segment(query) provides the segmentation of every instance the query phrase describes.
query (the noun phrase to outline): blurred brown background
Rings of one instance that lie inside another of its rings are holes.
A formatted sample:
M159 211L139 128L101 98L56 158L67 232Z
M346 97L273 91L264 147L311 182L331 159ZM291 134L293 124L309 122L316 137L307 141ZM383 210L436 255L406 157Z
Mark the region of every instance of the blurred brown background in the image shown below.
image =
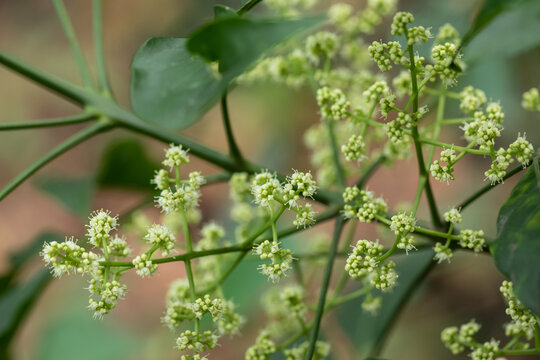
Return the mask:
M86 308L86 283L74 276L52 281L16 338L15 359L175 359L174 338L160 323L167 283L183 274L182 264L170 264L160 267L158 276L143 280L131 273L126 276L129 296L103 321L94 321ZM458 253L451 265L439 265L418 290L401 315L382 356L391 359L453 359L438 339L441 328L474 319L484 325L479 338L502 337L502 324L507 321L498 289L502 277L487 256ZM528 113L520 108L521 93L540 83L539 21L530 20L525 13L515 12L496 21L470 45L465 57L470 71L461 80L457 90L468 84L483 89L491 100L500 99L506 114L504 135L499 144L506 145L515 139L518 131L526 131L535 148L540 144L540 122L537 114ZM278 86L256 86L252 88L238 88L231 95L229 107L240 146L248 158L285 172L292 168L309 169L308 154L302 143L302 132L319 118L309 91L291 91ZM54 230L67 235L82 236L84 223L52 198L36 188L36 179L46 176L73 178L89 177L97 171L103 150L113 139L138 137L118 130L86 142L54 161L0 203L0 271L6 270L8 254L21 248L44 230ZM238 8L240 1L111 0L104 3L105 45L114 92L121 103L129 107L128 95L131 58L142 43L151 36L185 37L212 15L212 5L223 3ZM79 84L78 72L50 2L41 0L0 0L0 49L38 67ZM77 113L76 107L0 67L0 123L62 116ZM0 133L0 187L6 183L37 158L81 127L69 127ZM244 307L239 311L252 318L243 331L244 336L222 341L212 359L243 359L243 352L253 341L263 319L258 315L255 291L269 284L249 263L238 271L250 271L248 286L230 285L237 292L232 297ZM480 2L467 0L443 1L399 1L398 9L413 12L418 23L435 29L446 22L454 24L463 34ZM369 184L370 189L382 194L391 207L411 201L416 187L416 166L412 159L379 171ZM443 210L449 208L484 184L482 170L489 167L488 159L468 158L456 168L456 181L450 185L435 184L436 195ZM516 180L512 179L491 192L464 213L466 227L485 229L487 236L494 237L497 212ZM218 109L214 109L185 133L221 151L227 150ZM65 1L87 59L93 61L90 9L90 1ZM143 198L139 192L100 189L93 200L92 209L107 208L116 214L127 210ZM229 189L224 185L211 185L203 191L203 217L225 223ZM354 332L340 330L337 317L331 317L322 334L334 342L334 359L355 359L350 350L355 348ZM155 161L160 161L164 144L140 138ZM373 238L377 235L372 227L359 227L358 237ZM205 175L217 171L211 166L193 161L191 168L201 169ZM457 102L450 102L447 117L458 116ZM445 134L444 139L459 141L461 134L457 131ZM374 38L386 38L389 32L385 23ZM315 233L329 230L329 225L313 229ZM349 1L360 9L364 1ZM322 9L331 1L320 1ZM156 216L158 212L150 208L147 212ZM33 271L42 265L36 262Z

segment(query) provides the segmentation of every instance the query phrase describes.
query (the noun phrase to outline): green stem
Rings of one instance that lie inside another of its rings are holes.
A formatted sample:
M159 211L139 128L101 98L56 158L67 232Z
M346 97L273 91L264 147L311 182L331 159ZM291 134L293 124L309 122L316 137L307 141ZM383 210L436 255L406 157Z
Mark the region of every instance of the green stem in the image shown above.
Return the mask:
M334 262L344 222L343 216L338 216L335 225L333 238L329 253L326 267L321 288L321 292L319 297L318 306L315 315L313 328L308 349L306 353L305 360L311 360L314 354L319 332L326 301L326 297L329 286Z
M474 120L474 118L472 117L465 117L463 118L458 118L446 119L441 122L442 125L461 124L464 122L468 122ZM442 95L442 92L441 93Z
M0 200L4 199L9 194L22 183L37 171L57 157L79 144L92 137L102 132L109 130L114 127L108 120L95 123L80 131L46 154L32 164L8 183L0 192Z
M502 183L506 180L519 173L525 169L523 166L519 165L507 172L507 173L502 179L501 183L496 183L492 185L488 184L481 188L459 204L457 208L462 210L467 207L476 200L484 194L488 192L497 186ZM527 167L533 162L530 163Z
M63 30L65 34L68 39L72 52L79 69L85 87L91 89L93 86L91 77L90 72L82 54L82 52L78 42L68 14L66 9L62 0L53 0L54 6L59 19Z
M229 148L230 155L239 167L243 167L244 159L235 140L231 125L230 119L227 102L227 91L225 91L221 99L221 107L222 117L226 133L227 140Z
M78 115L58 118L52 119L41 120L33 122L19 123L0 123L0 131L17 130L23 130L28 129L48 127L63 126L82 123L90 121L96 119L99 115L88 113L83 113Z
M184 208L180 209L181 220L181 224L184 232L184 236L186 245L186 249L188 253L192 253L192 243L189 228ZM194 303L196 299L196 291L193 273L191 263L190 259L184 261L185 267L190 289L190 297L192 302ZM195 332L198 332L199 328L199 321L196 317L195 322Z
M242 15L243 15L249 11L259 3L263 0L250 0L242 6L238 11L237 9L237 14L241 16Z
M230 172L243 171L253 173L263 170L258 166L247 162L241 168L228 156L205 146L191 139L143 121L133 114L120 106L111 99L80 88L54 76L36 69L0 51L0 64L1 64L54 92L66 97L79 105L85 105L106 117L116 122L125 128L167 143L174 143L179 144L190 149L190 153L219 167ZM317 201L324 204L339 203L340 199L339 194L321 189L312 197ZM278 174L280 180L286 177Z
M57 93L71 100L80 105L84 104L87 97L88 92L83 89L55 76L42 71L20 61L0 50L0 64L1 64L27 78L43 86L47 89Z
M467 147L459 146L438 141L433 139L423 138L419 138L419 141L422 143L433 145L440 147L447 148L452 148L459 151L472 154L481 155L491 155L491 152L486 150L472 149L471 149Z
M540 350L536 349L526 349L524 350L509 350L499 351L494 354L494 356L509 355L540 355Z
M423 156L422 147L419 136L417 120L414 120L412 128L412 135L415 147L420 177L426 177L425 189L426 195L433 224L438 228L442 226L434 196L433 195L425 165ZM409 44L408 48L410 63L410 67L412 87L412 93L414 97L412 113L417 113L418 109L418 95L417 78L414 57L413 46Z
M354 220L350 222L350 227L347 233L344 246L344 253L346 253L351 249L349 249L352 244L357 225L358 222ZM341 293L345 286L349 278L348 272L344 270L341 277L338 282L333 292L333 300ZM337 252L335 256L338 256Z
M98 82L99 88L103 95L110 98L113 95L109 84L106 67L106 58L104 53L103 36L102 11L102 0L93 0L92 4L93 34L97 68Z
M436 117L434 127L432 139L437 140L439 136L441 125L443 122L445 108L446 98L444 91L443 85L441 85L441 93L439 94L438 101ZM432 163L435 151L435 147L431 147L429 151L427 160L426 162L428 165Z
M328 133L331 148L332 152L334 166L339 184L342 189L346 186L346 181L344 172L339 156L339 150L337 146L337 143L334 130L333 121L329 119L324 119Z
M449 235L446 233L428 229L421 227L417 226L413 229L412 233L416 233L426 235L433 238L447 239L449 238L453 240L459 240L460 238L459 236L455 235ZM376 215L375 218L378 222L387 225L385 226L390 226L391 222L391 220L387 219L388 218L382 216Z
M418 210L421 198L422 193L425 187L427 181L427 177L423 175L421 175L419 179L416 193L412 209L413 217L417 215L416 214Z

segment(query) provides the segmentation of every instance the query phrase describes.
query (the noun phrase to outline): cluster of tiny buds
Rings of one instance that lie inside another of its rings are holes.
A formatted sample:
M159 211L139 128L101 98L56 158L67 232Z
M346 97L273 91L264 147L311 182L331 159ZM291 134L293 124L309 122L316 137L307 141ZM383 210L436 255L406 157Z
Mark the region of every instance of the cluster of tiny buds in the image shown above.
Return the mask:
M317 90L316 99L321 112L322 117L326 119L337 121L341 120L349 116L350 103L344 94L341 89L332 89L328 87L323 87Z
M186 180L178 179L180 166L189 162L187 151L183 149L181 145L176 146L172 144L166 151L166 157L162 164L171 170L176 170L177 179L170 179L169 172L164 169L158 170L151 181L161 193L156 200L157 204L165 213L170 214L180 211L191 212L197 207L200 195L199 190L201 185L206 182L205 178L198 172L191 172Z
M148 230L145 236L145 240L149 243L156 249L160 249L163 256L168 256L174 251L175 241L175 236L166 226L162 225L154 224Z
M454 173L454 166L456 159L455 151L452 147L441 151L439 160L435 160L430 167L430 172L433 177L438 180L444 182L448 182L455 179Z
M93 213L87 226L87 235L91 244L96 247L101 247L104 243L108 241L110 237L110 232L116 229L118 220L116 216L114 217L110 216L110 212L100 210Z
M341 149L347 161L355 161L360 162L366 158L366 147L365 143L363 139L360 135L353 134L348 140L347 144L342 145Z
M189 158L186 150L183 149L181 145L176 146L172 144L166 151L165 158L162 163L164 166L168 167L172 170L184 164L189 163Z
M398 236L405 237L408 233L413 232L416 225L416 220L414 217L403 212L399 214L392 216L391 220L390 229Z
M515 295L512 282L506 280L501 284L500 290L508 306L506 312L512 319L514 326L521 332L527 335L532 335L534 328L539 324L533 313L523 305L519 299Z
M326 31L321 31L309 36L306 40L306 52L308 57L312 63L316 65L319 64L320 59L327 60L333 58L336 54L339 48L339 39L336 34Z
M394 269L395 265L392 261L380 265L379 259L383 251L383 246L377 242L373 242L366 240L359 240L354 247L346 262L345 269L353 279L368 278L372 285L382 290L387 290L394 286L398 276Z
M55 277L59 277L64 274L68 274L71 272L82 273L95 273L99 266L99 258L94 252L87 252L80 246L76 242L73 238L66 238L65 242L58 242L54 241L49 243L45 243L42 250L41 255L45 263L50 266L52 273Z
M522 103L521 103L523 108L530 111L540 111L540 92L538 88L531 88L531 89L524 93L523 94L522 99Z
M351 187L347 187L344 191L342 196L346 204L345 204L343 213L345 217L349 219L356 218L363 222L370 222L377 216L385 216L388 207L382 198L375 198L373 192L366 190L360 190L355 186Z
M259 266L259 269L263 275L268 276L269 280L275 283L287 275L287 273L291 268L292 261L294 260L289 249L280 248L278 242L266 240L254 246L254 253L262 260L271 259L271 264L263 264Z
M459 242L460 246L464 248L468 248L474 250L474 252L482 252L485 245L484 234L483 230L466 230L461 230L460 235L459 233L460 238Z
M461 224L463 218L461 213L460 213L458 209L454 208L453 208L443 214L444 220L449 223L454 224Z
M132 259L132 263L135 269L137 274L142 277L147 277L152 275L157 269L158 265L153 263L150 259L150 255L148 253L144 253Z
M311 204L300 205L298 202L301 197L312 197L317 190L317 186L311 174L295 171L283 184L277 179L275 175L266 171L264 171L255 175L251 182L251 192L254 198L254 202L262 207L271 209L274 201L286 206L296 212L296 218L294 224L299 227L304 227L313 225L315 221L315 215Z
M454 326L446 328L441 332L441 339L444 345L455 355L460 353L469 348L469 356L474 360L493 360L500 350L499 345L499 341L494 339L481 343L477 342L474 337L480 329L480 325L472 319L471 321L458 327ZM500 289L508 305L506 312L512 317L512 322L506 325L506 335L512 337L512 340L505 346L503 350L522 350L528 348L528 343L519 341L523 337L529 341L533 336L534 329L538 324L536 318L532 312L524 307L515 296L511 282L504 280ZM495 360L502 359L504 358L496 358Z
M255 344L248 348L245 354L245 360L254 360L269 359L270 355L271 355L277 351L276 345L270 338L270 334L264 331L259 334L256 340Z
M218 339L218 336L211 331L198 332L187 330L180 334L176 342L177 348L182 351L189 350L198 353L207 351L216 347Z

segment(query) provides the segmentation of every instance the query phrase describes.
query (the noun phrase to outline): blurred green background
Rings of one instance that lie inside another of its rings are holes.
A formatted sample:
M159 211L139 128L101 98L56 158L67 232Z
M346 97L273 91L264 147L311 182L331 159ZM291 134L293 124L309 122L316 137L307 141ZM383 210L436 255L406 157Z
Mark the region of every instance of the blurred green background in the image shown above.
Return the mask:
M55 359L177 359L179 354L173 349L174 337L160 323L168 283L184 273L181 263L161 266L157 277L142 280L133 274L127 274L128 295L111 314L101 321L95 321L87 310L85 282L74 276L54 281L48 286L15 338L14 359ZM160 161L164 145L119 130L84 143L53 162L0 203L0 272L8 271L10 254L24 248L43 230L81 237L87 209L108 208L114 213L122 213L147 196L136 189L120 190L107 186L95 187L95 174L102 170L101 160L112 144L120 140L131 145L129 152L139 151L133 140L143 144L149 163ZM389 359L456 359L440 344L439 335L443 327L462 323L474 318L483 325L479 338L503 337L502 324L507 321L502 300L498 290L502 277L488 256L458 253L452 263L437 266L418 289L399 317L381 355ZM521 93L540 84L540 2L532 1L499 17L470 44L464 56L469 71L459 81L457 90L469 84L484 90L490 100L500 100L506 113L505 128L500 144L506 146L523 130L536 148L540 145L540 118L520 108ZM319 119L310 91L286 89L272 84L234 89L229 106L240 147L250 159L285 172L292 168L309 169L308 154L301 140L303 131ZM129 64L135 52L146 39L153 36L185 37L212 16L212 6L221 2L237 9L241 1L175 0L115 0L104 3L105 45L114 92L121 103L128 106ZM77 69L50 2L41 0L0 0L0 49L40 68L79 83ZM33 119L57 117L77 113L75 107L5 69L0 67L0 122L27 121ZM240 312L251 318L241 335L231 340L224 339L212 359L241 359L245 350L253 341L264 320L258 311L260 290L269 286L265 278L256 272L256 261L246 261L226 283L226 292L239 306ZM42 154L80 128L76 126L0 133L0 185L5 184ZM364 347L370 332L360 316L360 302L353 302L329 316L321 334L333 344L333 359L345 360L362 358L352 350ZM461 0L399 1L398 9L414 13L417 23L435 29L450 21L463 35L481 1ZM415 163L405 160L392 168L381 169L369 184L370 189L382 194L392 208L402 202L411 201L416 185ZM457 180L450 186L435 183L435 191L442 209L447 209L485 184L480 168L488 168L489 160L476 157L460 163L456 170ZM487 236L494 236L497 212L517 179L512 179L489 193L465 212L465 227L485 229ZM184 133L222 151L227 149L218 109L212 109L202 120ZM65 1L87 59L93 59L89 1ZM227 222L228 188L224 185L213 185L204 189L201 205L205 221L214 218L223 224ZM74 213L52 196L50 179L63 178L79 198ZM217 172L214 167L194 160L189 166L206 174ZM25 282L42 265L36 260L33 265L17 275ZM375 237L373 227L358 228L358 237ZM451 102L446 117L458 117L457 102ZM389 37L387 21L373 39ZM306 249L299 235L290 242L299 248ZM330 231L326 224L311 231L318 234ZM446 135L446 139L459 139L461 134L457 131ZM150 207L146 213L155 218L159 213ZM365 1L348 1L361 9ZM319 1L321 10L332 1ZM130 178L148 174L142 169Z

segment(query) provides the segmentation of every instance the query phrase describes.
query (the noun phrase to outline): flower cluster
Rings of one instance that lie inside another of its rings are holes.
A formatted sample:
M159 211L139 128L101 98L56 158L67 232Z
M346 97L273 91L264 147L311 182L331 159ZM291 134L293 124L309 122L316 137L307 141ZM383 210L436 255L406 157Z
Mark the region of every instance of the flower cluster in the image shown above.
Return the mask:
M521 103L523 108L530 111L540 111L540 92L538 88L531 88L531 89L524 93L523 94L522 99L522 103Z
M92 252L86 252L83 247L79 246L73 238L67 239L61 243L54 241L50 243L45 243L41 255L45 263L50 266L52 274L56 277L73 272L78 273L97 273L99 266L99 259L98 255Z
M310 36L306 40L306 52L308 57L314 64L318 64L321 58L326 61L330 60L337 53L339 46L339 40L337 36L333 33L326 31L322 31Z
M349 113L350 104L346 97L340 89L331 89L327 87L324 87L317 90L316 98L318 104L320 108L322 117L328 119L337 121L343 119L347 117Z
M205 184L205 178L198 172L193 172L188 175L188 179L183 180L179 177L181 165L189 163L189 158L186 150L183 149L181 145L177 146L171 145L166 151L165 159L161 164L176 172L176 179L169 179L169 175L164 169L158 170L152 182L161 193L156 200L157 206L161 208L167 214L178 212L189 212L196 209L200 196L199 190L201 185Z
M296 217L294 224L299 227L304 227L313 225L315 221L314 213L311 204L299 205L300 196L305 197L311 197L316 193L317 186L310 173L305 173L296 171L282 183L277 179L275 175L265 171L254 175L251 184L251 192L254 198L254 202L263 208L267 208L271 216L273 212L272 207L276 202L296 212Z
M531 338L535 327L538 323L538 322L533 313L523 305L521 301L516 296L513 289L513 283L505 280L501 285L500 290L508 306L506 312L512 319L511 325L514 332L521 333L525 335L529 339Z
M245 354L245 360L254 360L269 359L269 356L276 352L277 350L275 343L270 339L270 335L266 332L262 332L257 338L255 344L249 348L247 350Z
M381 71L385 72L392 69L392 63L399 65L407 65L408 60L399 42L393 41L386 43L375 41L369 46L368 50L370 57L377 65Z
M505 326L507 336L513 338L503 349L510 351L527 349L528 343L521 340L532 340L534 328L538 325L537 319L531 311L525 308L522 304L515 296L511 282L504 280L500 289L508 305L506 312L513 320ZM493 360L495 356L499 351L499 341L494 339L481 343L477 342L474 337L478 332L480 328L479 324L473 320L468 323L462 325L459 329L455 326L444 329L441 334L441 339L445 346L454 354L458 354L469 348L471 358L475 360Z
M272 260L270 264L266 263L259 266L259 269L263 275L266 275L274 284L287 275L287 273L291 268L293 258L289 249L280 248L278 243L275 241L271 242L266 240L254 247L254 253L259 256L263 260L267 259Z
M365 151L366 153L366 147L365 143L363 139L360 135L353 134L348 140L347 144L342 145L341 149L347 161L355 161L360 162L366 158Z
M367 278L370 284L378 289L387 290L393 287L396 283L398 275L395 271L395 264L392 260L382 264L379 259L382 256L383 248L377 241L373 242L366 240L359 240L354 247L346 262L345 269L353 279Z
M456 161L455 149L449 148L451 149L445 149L441 151L439 160L435 160L430 167L430 172L432 177L440 181L448 183L451 180L455 180L454 171L454 165Z
M355 186L351 187L347 187L343 193L343 198L346 203L343 212L344 216L349 219L356 218L363 222L370 222L375 219L376 216L384 216L387 211L387 206L382 198L375 198L373 192L366 190L360 190Z
M459 242L460 246L464 248L468 248L474 250L474 252L480 252L483 250L485 243L484 236L484 232L481 230L476 231L474 230L461 230L460 235L459 233L460 238Z
M487 101L485 93L482 90L473 88L472 86L466 86L460 93L460 108L464 113L473 114L477 111L484 107Z
M412 216L408 215L405 213L400 213L400 214L392 216L391 221L390 228L395 234L395 235L404 237L411 232L413 232L416 224L416 219Z

